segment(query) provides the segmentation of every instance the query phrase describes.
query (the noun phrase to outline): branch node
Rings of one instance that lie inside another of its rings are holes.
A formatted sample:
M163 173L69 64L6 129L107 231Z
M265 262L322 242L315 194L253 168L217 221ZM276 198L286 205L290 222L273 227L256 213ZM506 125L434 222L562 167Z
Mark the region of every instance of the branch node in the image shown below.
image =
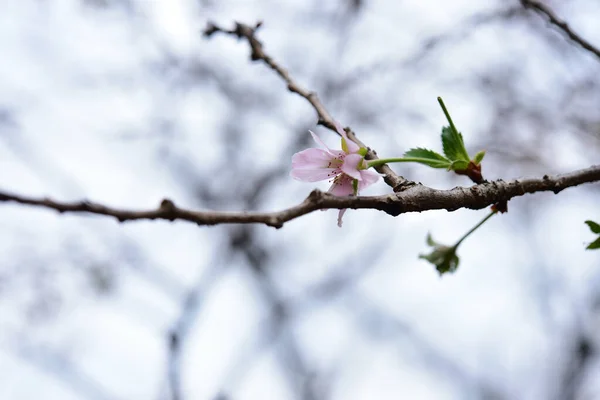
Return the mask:
M274 216L270 218L269 219L266 223L267 225L276 228L274 229L279 229L283 227L283 222L278 218Z
M471 186L470 189L471 194L476 198L482 197L481 196L478 186Z
M553 186L554 186L552 190L554 194L556 194L560 193L563 189L561 186L561 181L559 180L560 181L556 181Z
M311 191L307 198L307 201L316 205L320 204L323 197L324 193L318 189L313 189L315 190Z
M177 208L173 201L169 199L166 198L162 200L159 208L159 212L163 215L164 218L170 220L168 221L173 221L177 216L176 214Z

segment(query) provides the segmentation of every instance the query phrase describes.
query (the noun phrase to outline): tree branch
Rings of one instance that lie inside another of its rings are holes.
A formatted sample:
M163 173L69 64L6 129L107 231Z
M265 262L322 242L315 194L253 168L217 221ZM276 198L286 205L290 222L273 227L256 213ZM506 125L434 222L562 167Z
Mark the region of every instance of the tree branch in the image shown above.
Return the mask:
M573 41L580 45L583 48L593 54L600 59L600 50L584 39L573 31L566 22L558 18L558 16L547 6L535 0L520 0L523 7L534 10L548 18L549 22L557 27L569 37Z
M115 217L119 222L139 220L181 220L195 223L201 226L236 223L240 224L259 223L280 229L284 223L317 210L326 209L374 209L383 211L393 216L409 212L419 212L438 209L452 211L462 208L481 209L493 204L526 194L544 191L552 191L557 194L564 189L582 184L600 181L600 165L575 171L565 174L505 182L500 180L467 187L457 187L450 190L438 190L417 183L401 192L378 196L358 196L338 197L315 189L301 204L276 212L232 212L196 211L178 207L171 200L165 199L157 209L138 211L118 209L86 201L78 202L59 202L46 198L37 199L4 192L0 192L0 202L15 202L21 204L49 208L59 212L86 213Z
M38 199L0 191L0 202L15 202L21 204L49 208L59 212L86 213L115 217L119 222L139 220L182 220L195 223L201 226L234 223L244 224L260 223L280 229L284 223L317 210L328 209L374 209L383 211L393 216L408 212L418 212L439 209L453 211L461 208L478 209L509 200L521 195L543 191L551 191L557 193L566 188L582 184L600 181L600 165L552 177L546 175L540 179L486 182L468 188L459 187L449 190L439 190L411 182L396 174L385 164L376 168L381 173L385 175L386 181L393 189L395 193L379 196L357 196L338 197L315 189L302 203L284 210L275 212L234 212L196 211L176 206L170 199L164 199L158 208L142 211L118 209L87 201L75 202L59 202L46 198ZM319 117L319 123L335 131L335 122L318 98L316 94L300 87L291 77L288 72L263 51L262 43L254 36L260 23L253 27L239 23L230 31L209 23L203 34L208 37L217 32L233 35L247 40L251 47L251 60L261 60L277 73L287 84L288 90L305 98L313 107ZM565 24L557 20L550 10L532 0L521 0L523 5L535 8L547 14L554 24L562 24L565 31L575 36L574 40L581 44L581 39L571 32ZM367 159L377 159L376 152L369 150ZM349 134L359 145L364 146L356 137L351 130L347 129Z
M252 61L262 61L280 76L285 82L289 91L298 94L309 102L316 112L318 117L318 124L322 125L337 133L335 120L329 113L318 97L316 93L303 88L290 76L289 72L278 63L270 56L264 52L263 45L256 37L256 30L263 24L259 22L253 27L242 23L236 22L234 28L230 30L222 28L209 21L203 32L204 36L209 38L216 33L220 32L226 34L246 39L250 47L251 51L250 57ZM403 177L396 174L389 166L385 164L374 168L383 175L386 183L393 188L394 191L400 191L414 184ZM369 148L358 139L351 129L345 128L350 138L362 147ZM371 160L378 159L376 152L370 149L365 158Z

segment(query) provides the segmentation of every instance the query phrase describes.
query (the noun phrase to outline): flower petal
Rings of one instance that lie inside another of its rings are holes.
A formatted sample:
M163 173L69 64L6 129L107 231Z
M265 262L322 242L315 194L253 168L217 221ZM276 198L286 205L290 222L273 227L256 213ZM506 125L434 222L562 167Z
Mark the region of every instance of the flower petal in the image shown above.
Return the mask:
M354 189L352 183L352 178L344 174L337 176L336 178L328 191L330 193L337 196L346 196L354 194Z
M363 156L356 154L349 154L345 156L344 161L340 168L344 173L357 180L361 181L363 178L361 174L362 170L358 170L358 166L362 164L363 160Z
M310 148L294 154L292 157L292 168L317 167L329 167L329 163L335 158L325 151L320 149Z
M361 173L362 180L359 180L358 188L359 190L360 191L369 186L375 183L379 180L380 177L378 173L372 170L368 169L364 170L360 170L360 175Z
M338 167L340 161L324 150L313 148L309 148L293 155L292 160L292 170L290 174L294 179L311 182L322 180L330 179L341 173Z
M318 144L324 148L326 152L333 156L335 156L335 151L334 151L327 146L320 138L319 136L318 136L313 132L309 130L309 131L313 138Z
M343 128L339 122L335 121L334 120L334 124L337 131L341 136L344 136L346 134Z
M340 209L338 215L337 223L338 227L342 228L342 218L345 213L347 209Z
M344 149L344 141L346 145L345 149L347 149L347 154L357 153L359 151L360 147L359 145L349 139L346 132L338 122L335 122L335 126L337 131L342 137L342 148Z
M297 168L291 170L290 175L291 177L297 180L309 182L314 182L323 180L327 180L332 178L339 174L339 170L330 168Z

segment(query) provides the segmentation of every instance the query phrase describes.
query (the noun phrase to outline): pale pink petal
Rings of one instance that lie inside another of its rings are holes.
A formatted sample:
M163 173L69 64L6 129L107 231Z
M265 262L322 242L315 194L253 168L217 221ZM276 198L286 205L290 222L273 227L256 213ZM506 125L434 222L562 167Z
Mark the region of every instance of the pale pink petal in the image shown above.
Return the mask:
M325 151L320 149L310 148L294 154L292 157L292 168L305 167L329 167L329 163L335 158Z
M358 184L359 191L360 191L369 186L375 183L379 180L380 177L378 173L372 170L368 169L364 170L360 170L360 173L363 179L359 181L359 186Z
M348 150L348 154L355 153L359 151L360 147L359 145L349 139L346 132L345 131L339 123L335 122L335 127L338 132L346 142L346 145Z
M352 182L352 178L346 175L341 175L336 178L334 182L328 191L330 193L337 196L346 196L354 194L354 190Z
M321 140L319 136L318 136L313 132L309 130L310 133L315 141L326 150L325 151L331 155L334 156L336 155L337 151L331 149Z
M290 173L291 177L297 180L309 182L313 182L330 179L336 176L339 170L330 168L294 168Z
M342 136L344 136L346 134L343 128L339 122L335 121L334 120L334 125L338 133Z
M338 227L342 228L342 218L345 213L347 209L340 209L338 215L337 223Z
M344 159L344 161L340 168L344 173L359 181L363 179L361 175L361 171L357 167L362 164L363 160L363 156L356 154L348 154Z
M360 146L348 138L348 137L345 133L344 138L346 141L349 154L350 153L356 153L360 150Z

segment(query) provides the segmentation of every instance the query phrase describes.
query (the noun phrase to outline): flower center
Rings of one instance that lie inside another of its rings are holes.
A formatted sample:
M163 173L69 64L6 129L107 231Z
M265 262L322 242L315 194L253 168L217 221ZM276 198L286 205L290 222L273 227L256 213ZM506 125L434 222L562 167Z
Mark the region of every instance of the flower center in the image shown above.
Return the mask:
M328 163L327 168L340 168L343 163L345 156L345 154L343 154L339 156L330 160Z
M349 184L353 179L349 176L343 173L339 173L332 181L332 182L338 185Z

